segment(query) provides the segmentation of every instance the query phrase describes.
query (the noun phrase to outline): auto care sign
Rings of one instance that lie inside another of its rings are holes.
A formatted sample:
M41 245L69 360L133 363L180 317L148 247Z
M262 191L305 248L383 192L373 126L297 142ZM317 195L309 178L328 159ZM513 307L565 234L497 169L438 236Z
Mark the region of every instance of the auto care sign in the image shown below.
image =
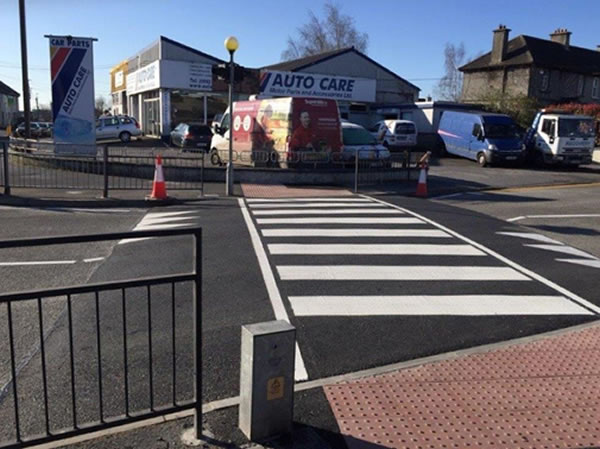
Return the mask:
M260 89L261 94L276 96L307 97L333 99L338 100L371 102L375 101L376 81L371 79L298 72L265 71L261 74Z
M95 118L93 62L93 42L97 39L66 36L45 36L49 39L50 47L51 77L52 89L52 109L54 122L53 133L57 152L96 153Z

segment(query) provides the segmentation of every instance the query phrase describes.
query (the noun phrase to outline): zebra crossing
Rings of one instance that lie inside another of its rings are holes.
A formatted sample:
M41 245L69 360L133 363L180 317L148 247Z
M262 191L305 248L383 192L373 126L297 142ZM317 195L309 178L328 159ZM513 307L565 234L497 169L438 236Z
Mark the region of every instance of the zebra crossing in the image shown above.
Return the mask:
M367 197L357 196L340 198L253 198L240 201L240 206L245 209L247 225L260 237L261 251L265 251L270 265L262 270L271 270L279 295L286 300L295 317L328 317L443 315L459 316L536 315L592 315L600 312L598 307L544 278L439 224L408 210Z

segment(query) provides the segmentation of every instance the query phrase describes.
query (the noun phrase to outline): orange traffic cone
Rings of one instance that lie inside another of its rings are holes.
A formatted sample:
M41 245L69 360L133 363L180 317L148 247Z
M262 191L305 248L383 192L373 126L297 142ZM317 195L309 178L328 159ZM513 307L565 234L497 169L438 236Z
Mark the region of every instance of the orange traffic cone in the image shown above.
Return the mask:
M166 188L163 170L162 165L162 159L160 155L157 155L155 163L155 171L152 190L151 195L146 199L159 200L163 200L168 198Z
M417 188L416 192L416 196L421 197L427 197L428 193L427 192L427 167L425 164L421 165L421 170L419 176Z

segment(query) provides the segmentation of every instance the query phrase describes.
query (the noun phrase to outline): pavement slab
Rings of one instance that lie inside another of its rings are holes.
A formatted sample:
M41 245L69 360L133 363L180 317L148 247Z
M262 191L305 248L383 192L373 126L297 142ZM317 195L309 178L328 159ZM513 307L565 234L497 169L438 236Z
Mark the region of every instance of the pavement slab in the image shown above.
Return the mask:
M381 447L400 448L463 448L467 447L502 448L587 448L600 446L600 404L595 393L600 383L600 324L587 328L522 344L515 344L486 352L424 365L379 376L328 386L324 390L349 449Z

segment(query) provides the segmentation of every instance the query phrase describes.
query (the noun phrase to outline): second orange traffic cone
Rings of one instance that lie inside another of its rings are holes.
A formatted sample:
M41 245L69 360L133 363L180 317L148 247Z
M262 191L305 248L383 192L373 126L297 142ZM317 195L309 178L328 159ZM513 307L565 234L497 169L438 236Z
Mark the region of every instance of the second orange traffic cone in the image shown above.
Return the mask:
M152 190L151 194L147 199L167 199L166 185L162 165L162 159L160 155L157 155L155 163L155 171Z
M416 196L421 197L427 197L428 193L427 192L427 169L426 165L422 164L421 169L419 176L416 193Z

